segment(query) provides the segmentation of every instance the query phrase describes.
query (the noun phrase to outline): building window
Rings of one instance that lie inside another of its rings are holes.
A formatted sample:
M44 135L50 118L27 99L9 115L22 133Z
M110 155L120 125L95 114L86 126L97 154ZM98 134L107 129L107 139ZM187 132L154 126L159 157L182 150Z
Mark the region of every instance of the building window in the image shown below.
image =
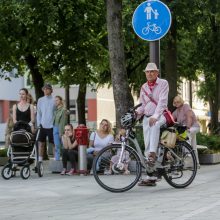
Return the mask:
M70 110L69 108L70 112L70 123L73 123L77 121L76 114L77 111L76 106L76 100L70 100Z
M77 105L76 100L70 100L70 110L69 108L70 112L70 123L74 123L78 121L77 112ZM88 115L88 104L86 99L85 108L85 117L87 121Z

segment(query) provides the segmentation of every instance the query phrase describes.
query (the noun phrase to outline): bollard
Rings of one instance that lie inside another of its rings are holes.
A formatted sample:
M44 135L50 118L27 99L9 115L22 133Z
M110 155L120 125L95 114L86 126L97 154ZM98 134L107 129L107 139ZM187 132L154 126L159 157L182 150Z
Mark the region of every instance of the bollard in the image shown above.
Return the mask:
M75 133L76 139L78 143L78 170L79 174L87 174L87 151L86 151L88 143L88 130L86 126L84 125L80 125L75 129Z

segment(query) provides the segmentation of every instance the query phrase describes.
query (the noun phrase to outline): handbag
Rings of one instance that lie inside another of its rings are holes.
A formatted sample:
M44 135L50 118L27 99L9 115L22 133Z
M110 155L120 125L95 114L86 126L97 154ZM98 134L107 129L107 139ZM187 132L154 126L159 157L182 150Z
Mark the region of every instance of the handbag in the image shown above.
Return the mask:
M87 154L94 154L95 150L94 146L93 146L91 146L87 148ZM96 132L94 132L94 134L93 145L94 145L95 140L96 136Z
M170 127L174 125L175 121L173 117L171 112L167 109L166 108L163 112L164 118L165 116L167 126ZM157 106L158 103L150 96L149 95L145 89L143 87L143 90L150 100Z
M166 123L168 127L170 127L174 125L175 121L173 117L171 112L167 109L165 109L163 113L163 114L166 119Z

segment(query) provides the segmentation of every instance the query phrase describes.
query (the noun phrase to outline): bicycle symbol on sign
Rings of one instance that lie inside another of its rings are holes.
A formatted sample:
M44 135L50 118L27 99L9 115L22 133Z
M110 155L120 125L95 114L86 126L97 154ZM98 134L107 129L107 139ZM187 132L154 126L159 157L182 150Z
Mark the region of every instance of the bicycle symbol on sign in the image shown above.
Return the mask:
M157 26L155 25L157 24L150 24L150 22L148 22L146 28L145 26L142 30L142 33L145 35L147 35L150 31L155 33L156 34L160 34L162 30L161 31L161 27Z

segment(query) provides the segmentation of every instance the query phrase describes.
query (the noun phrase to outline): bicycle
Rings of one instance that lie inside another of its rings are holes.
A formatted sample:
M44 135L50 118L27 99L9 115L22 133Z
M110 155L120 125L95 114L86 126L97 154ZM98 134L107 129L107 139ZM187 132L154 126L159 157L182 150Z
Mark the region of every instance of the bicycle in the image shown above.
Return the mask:
M142 33L145 35L147 35L150 31L155 33L156 34L160 34L162 30L161 31L161 27L160 27L155 24L150 24L150 22L148 22L146 28L145 26L142 30Z
M121 140L120 142L115 142L104 148L100 151L94 159L93 166L93 174L95 179L100 186L106 190L112 192L124 192L129 190L135 186L141 177L142 169L149 175L154 175L163 176L167 183L176 188L184 188L190 185L196 176L197 170L196 156L192 148L183 137L182 140L176 141L175 148L170 148L159 143L157 155L157 159L154 165L150 164L142 152L138 142L135 136L134 125L137 123L135 111L141 104L139 104L128 111L121 119L121 125L125 128L126 134ZM130 160L128 166L130 173L131 174L125 175L125 163L124 158L126 154L129 154ZM175 129L181 134L186 131L186 127L176 124ZM112 162L112 157L116 155L120 149L119 160L115 163ZM165 126L161 128L161 133L165 130L170 130Z

